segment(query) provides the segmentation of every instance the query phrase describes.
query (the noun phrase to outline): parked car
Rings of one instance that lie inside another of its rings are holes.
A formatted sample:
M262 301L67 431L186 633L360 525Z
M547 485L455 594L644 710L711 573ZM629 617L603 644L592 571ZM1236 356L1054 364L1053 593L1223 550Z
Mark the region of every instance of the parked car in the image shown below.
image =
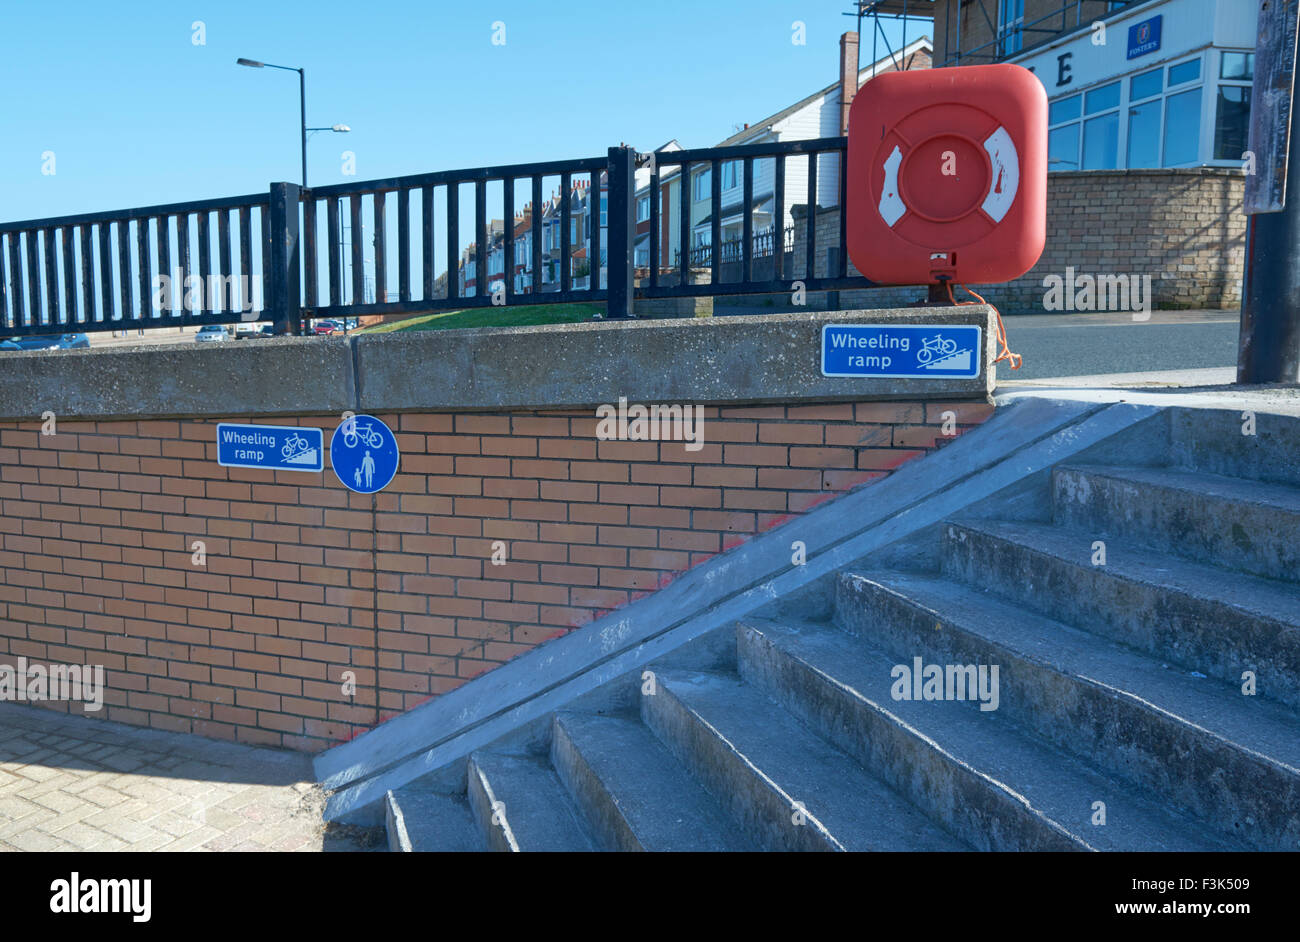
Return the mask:
M30 335L18 337L11 337L8 342L14 344L19 350L59 350L88 348L90 344L86 335L82 334L42 335Z
M259 333L260 337L271 337L275 336L275 331L274 326L270 324L266 324L261 327Z
M15 343L9 340L0 340L0 351L18 351L23 349Z
M229 336L226 329L223 325L215 324L209 324L201 327L195 337L196 342L220 342L228 340Z
M313 333L317 335L329 335L339 330L343 329L341 324L331 319L322 319L314 322L313 329Z
M234 327L234 337L236 340L247 339L255 339L266 335L266 327L256 322L241 322Z

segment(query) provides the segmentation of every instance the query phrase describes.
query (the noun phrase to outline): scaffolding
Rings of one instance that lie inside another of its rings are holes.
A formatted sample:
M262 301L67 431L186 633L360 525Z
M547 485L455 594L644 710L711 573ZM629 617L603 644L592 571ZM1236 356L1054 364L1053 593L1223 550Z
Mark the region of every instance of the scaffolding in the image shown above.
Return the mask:
M869 17L872 21L872 63L879 62L881 58L878 53L879 42L883 41L895 71L902 71L908 69L908 62L900 61L907 48L907 28L909 19L920 19L933 21L936 0L859 0L854 5L854 10L843 15L857 17L857 33L861 38L863 20ZM896 56L879 21L882 16L890 19L902 21L902 38L900 51Z
M896 69L907 68L897 59L880 23L881 17L902 21L903 33L902 47L906 49L908 19L929 20L936 51L940 48L939 36L933 34L936 12L943 11L943 61L934 64L943 66L1000 62L1047 43L1062 35L1088 26L1094 21L1148 0L1028 0L1015 6L1021 11L1032 2L1034 19L1026 19L1023 13L1012 20L1006 0L858 0L849 16L856 16L860 37L864 18L872 21L873 61L878 61L877 46L882 40ZM972 16L985 28L976 34L990 37L968 48L963 48L963 27Z

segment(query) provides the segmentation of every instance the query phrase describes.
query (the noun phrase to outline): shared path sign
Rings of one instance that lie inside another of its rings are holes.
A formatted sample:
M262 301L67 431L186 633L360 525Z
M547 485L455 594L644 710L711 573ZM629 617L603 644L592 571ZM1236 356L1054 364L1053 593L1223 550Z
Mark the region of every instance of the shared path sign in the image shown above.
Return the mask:
M879 377L935 379L978 378L982 360L981 327L973 325L883 325L855 324L851 325L824 325L822 333L821 367L822 375L836 377Z
M220 466L315 472L323 472L323 434L319 428L221 423L217 427L218 461Z

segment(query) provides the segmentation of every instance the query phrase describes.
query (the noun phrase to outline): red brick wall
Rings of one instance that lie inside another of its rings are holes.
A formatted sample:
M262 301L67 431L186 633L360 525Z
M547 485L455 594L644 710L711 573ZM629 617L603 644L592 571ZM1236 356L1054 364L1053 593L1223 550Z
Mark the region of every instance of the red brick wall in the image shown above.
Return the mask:
M702 450L690 453L681 442L597 442L593 411L497 414L411 414L381 416L398 434L402 455L399 477L375 498L347 491L328 468L321 474L225 469L215 463L215 421L60 422L54 436L42 436L39 423L0 423L0 664L17 660L104 665L107 677L104 719L312 751L345 739L671 581L675 575L854 486L872 481L942 443L942 413L952 408L961 430L989 416L992 406L967 402L843 404L707 409ZM337 416L272 421L334 429ZM492 543L507 544L508 563L492 565ZM356 673L356 696L341 693L345 670ZM194 540L206 543L206 565L192 562Z

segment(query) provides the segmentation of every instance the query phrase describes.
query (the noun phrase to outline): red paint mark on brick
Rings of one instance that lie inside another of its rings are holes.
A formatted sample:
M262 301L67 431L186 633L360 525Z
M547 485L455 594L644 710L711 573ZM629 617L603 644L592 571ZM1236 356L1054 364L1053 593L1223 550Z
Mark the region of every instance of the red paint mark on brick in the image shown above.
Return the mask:
M775 517L768 521L762 528L763 532L773 529L798 518L799 514L784 514Z

